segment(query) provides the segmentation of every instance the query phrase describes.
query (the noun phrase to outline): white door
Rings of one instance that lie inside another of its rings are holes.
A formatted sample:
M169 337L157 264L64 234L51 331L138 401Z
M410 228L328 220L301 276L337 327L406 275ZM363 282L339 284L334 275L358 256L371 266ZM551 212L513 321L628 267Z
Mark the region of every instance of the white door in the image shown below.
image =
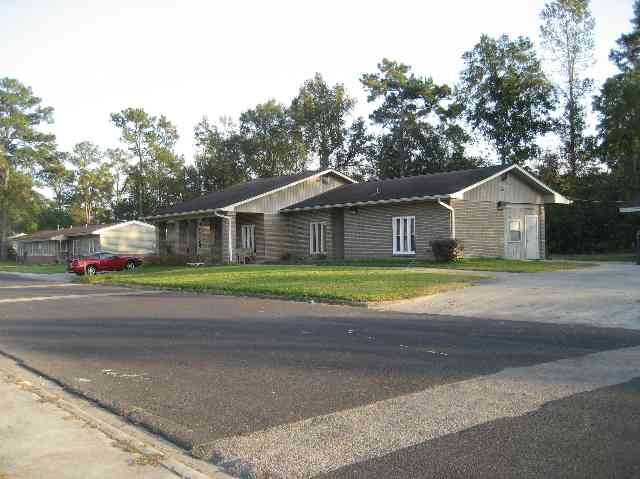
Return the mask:
M538 215L525 215L525 251L526 259L540 259L539 236L538 219Z

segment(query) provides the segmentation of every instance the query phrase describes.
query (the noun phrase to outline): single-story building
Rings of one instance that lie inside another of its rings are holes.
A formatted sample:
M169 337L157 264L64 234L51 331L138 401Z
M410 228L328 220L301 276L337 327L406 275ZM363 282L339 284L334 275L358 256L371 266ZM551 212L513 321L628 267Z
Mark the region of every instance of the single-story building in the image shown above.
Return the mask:
M429 241L456 237L464 246L466 256L504 257L522 259L546 258L545 227L545 204L571 202L518 165L490 167L359 183L332 169L274 178L257 179L163 209L145 219L157 225L158 254L183 256L209 263L233 263L250 257L256 261L275 261L288 257L302 258L357 259L404 257L426 259L433 257Z
M122 223L109 225L105 224L99 224L79 226L49 230L42 230L15 238L17 255L17 260L21 262L39 264L61 262L71 258L101 250L105 250L119 254L149 255L155 253L156 249L155 241L156 237L154 225L138 221L129 221Z

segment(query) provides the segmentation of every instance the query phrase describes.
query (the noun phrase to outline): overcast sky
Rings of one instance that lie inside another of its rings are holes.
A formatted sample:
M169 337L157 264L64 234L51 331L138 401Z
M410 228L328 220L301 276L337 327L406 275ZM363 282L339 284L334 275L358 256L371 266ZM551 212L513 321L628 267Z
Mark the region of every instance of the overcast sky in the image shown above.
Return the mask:
M520 0L380 1L376 0L268 1L142 1L0 0L0 76L14 77L33 88L34 92L56 110L53 128L61 148L69 149L77 142L90 139L105 148L118 145L119 132L110 123L109 114L129 106L142 107L152 114L164 114L177 125L181 136L179 150L190 161L193 151L193 127L205 113L212 120L224 115L235 117L242 111L270 98L288 103L304 80L320 71L329 82L343 82L359 103L357 113L366 115L369 111L358 78L363 72L373 72L381 58L386 57L412 65L415 72L453 85L462 67L461 55L478 41L481 34L527 35L538 43L539 13L545 0ZM596 23L596 61L592 73L598 84L614 71L606 56L620 34L629 30L633 0L591 0Z

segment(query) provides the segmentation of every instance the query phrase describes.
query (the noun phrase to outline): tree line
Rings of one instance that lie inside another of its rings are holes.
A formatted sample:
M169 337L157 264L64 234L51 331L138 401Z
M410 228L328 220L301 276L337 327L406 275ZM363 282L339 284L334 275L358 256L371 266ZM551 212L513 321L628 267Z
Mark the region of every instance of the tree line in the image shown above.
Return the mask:
M406 176L480 166L492 162L523 164L559 190L578 199L586 197L609 201L626 199L640 191L640 0L635 0L631 31L620 36L609 57L620 70L597 89L589 75L593 62L595 22L587 0L555 0L546 4L540 15L540 49L528 37L484 36L462 56L464 65L456 85L440 84L401 62L384 58L374 71L359 77L372 111L367 119L353 116L356 102L340 82L330 86L319 73L302 84L288 105L271 99L243 112L237 119L224 117L214 122L205 117L194 127L196 153L190 162L176 152L177 128L168 118L134 107L111 113L111 124L120 131L121 146L106 149L84 140L68 151L58 149L54 135L44 132L44 126L53 121L53 109L44 105L31 89L15 79L0 78L0 228L2 232L2 255L6 255L6 236L13 231L142 218L159 208L254 178L293 174L312 167L333 168L360 179ZM586 134L590 106L598 118L596 135ZM33 190L38 186L46 186L54 193L51 200ZM541 146L540 137L554 137L553 146ZM478 153L487 144L493 159Z

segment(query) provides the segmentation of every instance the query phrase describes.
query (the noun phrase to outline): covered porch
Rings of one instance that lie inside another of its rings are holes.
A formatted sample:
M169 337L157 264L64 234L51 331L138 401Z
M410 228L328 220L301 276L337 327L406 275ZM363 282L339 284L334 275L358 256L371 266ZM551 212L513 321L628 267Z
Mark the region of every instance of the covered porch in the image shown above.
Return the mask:
M186 218L173 218L157 222L156 235L157 253L161 256L174 258L190 262L201 262L207 264L220 264L254 262L261 262L265 260L264 215L260 213L236 213L229 210L201 216L190 216Z

